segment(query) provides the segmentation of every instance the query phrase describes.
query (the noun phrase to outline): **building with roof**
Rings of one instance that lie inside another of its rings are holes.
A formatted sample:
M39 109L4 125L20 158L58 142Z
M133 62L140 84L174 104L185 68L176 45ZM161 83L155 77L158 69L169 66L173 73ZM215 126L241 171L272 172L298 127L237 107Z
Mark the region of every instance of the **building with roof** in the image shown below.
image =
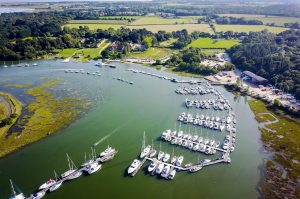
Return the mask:
M249 71L245 71L241 74L241 78L244 80L246 80L254 84L260 85L264 85L268 84L268 80L251 72Z

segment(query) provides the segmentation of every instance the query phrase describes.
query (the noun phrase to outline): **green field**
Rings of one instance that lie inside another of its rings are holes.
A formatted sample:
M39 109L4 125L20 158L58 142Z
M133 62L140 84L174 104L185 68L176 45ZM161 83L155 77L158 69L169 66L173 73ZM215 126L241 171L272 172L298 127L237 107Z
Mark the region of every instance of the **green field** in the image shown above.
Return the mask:
M224 32L228 31L239 32L251 32L249 31L256 32L261 31L265 29L266 29L270 32L277 33L283 32L283 31L287 30L287 28L279 27L275 27L260 25L221 25L215 24L216 31L219 32L223 31Z
M171 38L168 40L160 43L160 47L172 47L174 42L175 42L179 39L177 38Z
M77 48L67 48L69 49L64 49L62 50L58 49L54 51L58 53L58 56L56 57L61 58L68 58L72 56L77 50Z
M174 24L179 23L177 24L188 23L196 23L196 20L194 20L198 17L188 17L170 18L164 18L157 16L147 16L138 19L131 24L134 25L138 25L161 24Z
M133 52L128 55L128 57L141 58L158 59L163 57L167 55L172 53L173 51L171 49L165 48L155 48L153 47L146 50L147 51L139 52Z
M68 24L115 24L124 25L128 24L128 21L126 20L72 20L68 21Z
M74 28L79 28L81 26L86 26L90 28L88 29L94 30L101 29L106 30L110 28L117 29L121 27L123 25L115 24L66 24L65 27Z
M300 24L300 18L295 17L291 17L275 16L258 15L240 14L221 14L218 16L230 16L240 18L242 17L246 19L254 19L262 21L264 24L271 23L275 23L276 25L283 26L285 22L286 23L292 23L299 22Z
M113 19L117 18L121 18L122 17L128 19L137 19L143 17L141 16L127 16L121 15L123 16L119 15L117 16L102 16L98 17L101 19L102 18L110 19L109 18Z
M217 39L219 40L214 40L210 38L198 38L198 39L194 41L190 44L187 47L187 48L192 47L198 48L219 49L226 49L231 48L231 47L240 43L239 40L235 40L233 39L229 40Z
M161 30L164 31L171 32L180 30L185 29L190 33L193 31L199 31L213 34L213 32L210 27L206 24L179 24L175 25L150 25L136 26L132 26L130 25L125 27L132 29L142 29L144 28L150 31L155 33Z

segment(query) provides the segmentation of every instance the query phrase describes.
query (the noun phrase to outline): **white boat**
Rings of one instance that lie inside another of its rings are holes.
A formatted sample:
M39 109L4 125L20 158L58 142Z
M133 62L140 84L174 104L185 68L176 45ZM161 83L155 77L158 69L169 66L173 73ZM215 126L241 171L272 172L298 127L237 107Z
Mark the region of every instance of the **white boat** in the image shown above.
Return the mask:
M167 162L170 158L170 154L166 153L165 153L163 158L163 162Z
M151 146L149 145L143 149L140 155L140 158L143 158L149 155L150 154Z
M157 170L155 170L157 174L161 174L161 173L164 168L164 164L162 163L160 163L156 169Z
M109 146L104 150L104 151L100 153L100 157L106 156L111 154L115 152L116 150L113 148Z
M174 178L176 174L176 170L174 169L172 170L171 170L168 176L168 179L173 179Z
M170 170L170 166L168 165L164 167L161 174L162 177L167 178Z
M32 66L39 66L37 65L39 64L36 63L32 64Z
M164 152L160 151L159 150L158 156L158 160L162 160L164 156Z
M81 176L82 174L82 172L77 170L76 171L72 173L66 177L66 180L72 180L77 178Z
M201 160L200 163L202 165L206 164L212 161L209 159L203 159L205 160Z
M184 158L182 157L184 156L179 156L175 164L177 166L181 166L182 163Z
M182 137L183 133L183 131L179 131L177 136L180 138Z
M70 158L68 154L65 155L67 155L68 165L69 166L69 170L65 172L62 174L61 175L62 178L65 178L70 175L76 172L77 169L75 165L71 159Z
M14 184L11 179L10 182L11 186L12 194L9 198L10 199L25 199L25 196L22 192L18 191L18 192L15 190L19 190L17 186L15 185Z
M55 184L57 182L53 179L49 179L48 181L43 184L39 187L39 190L45 189Z
M52 192L60 188L63 182L64 181L56 181L56 183L50 187L49 186L49 191Z
M89 174L91 175L92 174L96 172L101 169L101 167L102 165L97 162L94 162L86 166L83 170L84 171Z
M38 192L37 192L33 194L28 198L30 199L39 199L44 197L46 193L45 191L40 191Z
M140 165L140 161L136 159L132 162L132 163L128 169L128 174L130 174L134 172L139 166Z
M157 162L155 161L151 162L151 163L148 167L148 172L150 172L154 171L157 166Z
M173 156L171 159L170 163L173 164L176 162L177 158L176 156Z

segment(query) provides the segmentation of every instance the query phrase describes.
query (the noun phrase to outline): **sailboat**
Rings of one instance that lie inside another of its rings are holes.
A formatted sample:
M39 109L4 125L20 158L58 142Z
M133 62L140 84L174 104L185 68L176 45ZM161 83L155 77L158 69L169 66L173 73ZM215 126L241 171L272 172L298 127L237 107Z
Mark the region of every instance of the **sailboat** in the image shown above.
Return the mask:
M155 156L157 152L154 148L153 145L153 139L152 142L150 153L149 155L151 158Z
M4 63L3 68L7 68L8 67L5 62L4 60Z
M88 161L86 165L83 169L83 171L84 171L88 174L92 174L96 172L101 169L101 167L102 165L97 162L99 161L95 161L96 159L96 154L94 150L93 149L94 148L91 148L92 150L92 158Z
M67 158L68 162L69 170L65 172L62 174L61 175L62 178L66 178L68 180L72 180L81 176L82 174L82 172L81 171L77 171L77 168L73 162L70 158L68 154L67 153Z
M143 158L149 155L151 148L151 146L149 146L151 145L145 146L145 131L144 134L143 139L142 150L140 156L140 158Z
M12 196L8 199L25 199L25 195L21 192L19 188L15 185L14 184L11 179L10 181L12 192Z
M62 179L61 181L57 175L56 171L54 169L55 181L56 181L55 184L53 184L50 188L49 186L49 191L52 192L60 188L63 182Z

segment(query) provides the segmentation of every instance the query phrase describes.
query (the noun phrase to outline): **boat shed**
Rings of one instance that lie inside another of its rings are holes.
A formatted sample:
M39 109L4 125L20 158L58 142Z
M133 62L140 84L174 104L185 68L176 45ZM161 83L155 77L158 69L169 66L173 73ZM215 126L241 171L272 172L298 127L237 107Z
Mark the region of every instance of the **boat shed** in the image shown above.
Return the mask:
M251 72L249 71L244 71L241 76L241 78L248 80L252 83L259 85L264 85L268 84L268 80Z

